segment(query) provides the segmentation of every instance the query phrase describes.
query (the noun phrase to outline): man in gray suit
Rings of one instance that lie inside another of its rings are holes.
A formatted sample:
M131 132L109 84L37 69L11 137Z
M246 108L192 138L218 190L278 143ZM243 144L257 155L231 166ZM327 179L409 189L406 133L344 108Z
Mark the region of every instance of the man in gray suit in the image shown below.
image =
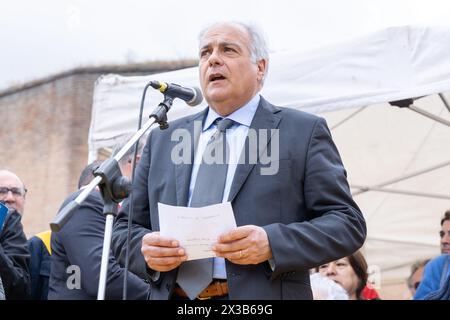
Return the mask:
M312 299L309 277L310 268L351 254L363 245L366 233L365 221L356 203L352 200L343 165L326 123L322 118L291 109L276 107L259 95L268 69L268 53L263 36L254 27L239 23L216 23L200 33L199 73L203 92L209 107L198 114L173 121L165 131L153 130L149 137L137 170L133 186L133 208L130 259L130 270L152 283L151 299L211 298L216 299ZM231 201L238 228L220 236L213 249L217 256L209 267L191 264L178 240L164 237L159 234L158 202L180 206L201 206L212 202L204 199L216 192L218 184L220 193L214 203ZM219 138L228 141L226 172L215 166L216 177L206 175L205 154L217 129ZM119 260L124 261L128 205L126 202L116 222L113 237L113 248ZM193 153L180 155L185 161L178 161L175 156L183 129L190 134ZM189 286L202 274L210 273L211 282L194 289ZM230 119L226 130L221 125L226 119ZM190 285L184 285L190 276L192 281ZM201 127L196 134L195 126ZM271 157L267 163L269 149Z

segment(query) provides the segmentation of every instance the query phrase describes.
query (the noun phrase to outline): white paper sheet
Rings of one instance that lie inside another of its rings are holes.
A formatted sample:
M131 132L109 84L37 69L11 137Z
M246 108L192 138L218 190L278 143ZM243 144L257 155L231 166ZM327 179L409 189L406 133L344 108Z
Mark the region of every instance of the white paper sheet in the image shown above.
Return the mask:
M201 259L206 258L215 257L214 253L211 249L212 245L217 242L218 237L222 234L236 228L236 223L230 201L225 203L217 204L198 208L171 206L166 204L158 203L160 231L161 236L174 238L180 242L180 246L185 249L189 260Z

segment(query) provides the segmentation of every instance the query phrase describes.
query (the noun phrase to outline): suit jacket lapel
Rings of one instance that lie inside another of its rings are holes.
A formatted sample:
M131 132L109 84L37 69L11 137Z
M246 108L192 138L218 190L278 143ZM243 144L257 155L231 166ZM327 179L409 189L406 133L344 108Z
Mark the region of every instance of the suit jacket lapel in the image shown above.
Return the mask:
M196 147L202 130L203 121L206 116L208 108L190 118L186 122L185 127L189 132L190 142L191 146L190 151L190 163L175 164L176 178L176 188L177 206L187 206L188 202L189 192L189 188Z
M281 110L270 104L261 96L260 102L250 127L250 130L255 130L258 135L260 129L266 129L268 130L277 128L282 117L277 114ZM238 165L237 166L229 194L228 200L232 202L244 183L255 165L255 163L248 163L249 158L246 152L246 146L248 146L249 140L247 135L243 151L240 156L241 160ZM258 151L257 162L259 162L260 155L266 150L267 146L271 139L271 135L269 135L263 148L259 149L259 142L258 145ZM246 159L245 162L241 159Z

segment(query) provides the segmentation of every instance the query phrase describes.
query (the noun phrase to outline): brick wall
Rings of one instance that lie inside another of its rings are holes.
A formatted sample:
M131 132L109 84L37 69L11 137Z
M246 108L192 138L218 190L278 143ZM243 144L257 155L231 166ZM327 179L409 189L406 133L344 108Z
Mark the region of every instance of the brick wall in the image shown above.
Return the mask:
M25 232L29 237L39 232L49 229L49 224L53 219L64 199L72 192L76 190L79 174L87 163L88 155L88 132L90 123L94 82L101 74L118 71L122 74L127 74L121 70L97 70L93 72L70 72L29 85L17 90L11 90L0 93L0 168L6 168L16 173L24 182L28 190L24 215L22 221ZM140 72L134 68L129 74L146 74L176 69L193 65L192 61L170 65L157 65L153 67L153 72L148 68Z
M22 220L26 234L31 235L49 228L49 223L55 215L61 203L68 194L76 189L77 179L87 160L87 138L89 128L93 89L93 84L98 75L74 75L6 96L0 99L0 115L2 122L0 129L0 166L8 168L16 173L24 182L28 190L24 215Z

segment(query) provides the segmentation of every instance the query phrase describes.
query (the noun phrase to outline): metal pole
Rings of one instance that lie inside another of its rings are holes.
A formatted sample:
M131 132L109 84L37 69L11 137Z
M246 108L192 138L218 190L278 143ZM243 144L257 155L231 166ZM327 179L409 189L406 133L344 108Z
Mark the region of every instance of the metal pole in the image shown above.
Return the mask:
M413 105L411 105L410 104L409 109L418 113L422 115L438 122L445 125L450 127L450 121L448 121L431 113L428 112Z
M450 104L446 98L442 93L439 93L439 95L444 104L449 112L450 112Z
M102 257L100 274L98 292L97 300L105 300L106 280L108 270L108 266L111 241L114 217L111 213L106 216L105 228Z
M450 200L450 196L440 194L430 193L426 193L418 192L403 190L378 187L374 187L357 185L351 185L352 188L355 188L360 189L367 192L368 191L375 191L389 193L401 194L406 195L417 196L433 198Z
M445 162L422 170L416 171L410 174L398 177L373 186L370 186L362 188L354 187L360 189L364 189L353 193L354 196L365 192L369 191L368 189L376 188L380 188L388 185L408 179L428 172L444 167L450 165L450 161Z
M330 130L333 130L337 128L344 123L355 116L359 113L366 109L368 107L366 106L365 106L361 108L352 113L348 116L330 128Z

